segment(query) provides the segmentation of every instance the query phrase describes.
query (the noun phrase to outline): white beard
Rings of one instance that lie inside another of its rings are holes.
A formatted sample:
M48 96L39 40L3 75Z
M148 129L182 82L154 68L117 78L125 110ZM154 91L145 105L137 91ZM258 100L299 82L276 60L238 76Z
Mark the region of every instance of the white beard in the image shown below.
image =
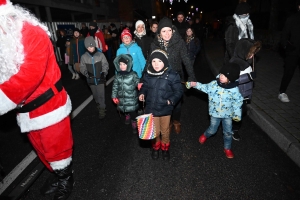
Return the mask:
M50 37L50 34L47 27L39 22L39 20L23 8L18 6L19 5L13 6L8 0L7 3L8 4L0 6L0 85L6 81L20 70L20 66L24 63L24 48L22 42L22 30L24 22L27 22L35 26L40 26Z

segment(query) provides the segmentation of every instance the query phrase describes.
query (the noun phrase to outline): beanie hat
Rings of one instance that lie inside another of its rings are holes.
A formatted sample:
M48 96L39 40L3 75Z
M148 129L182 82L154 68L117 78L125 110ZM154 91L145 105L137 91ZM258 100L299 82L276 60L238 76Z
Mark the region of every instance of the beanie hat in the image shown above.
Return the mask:
M121 57L118 62L120 63L121 62L125 63L127 66L128 60L124 59L126 58Z
M115 27L117 26L113 23L111 23L110 25L111 27Z
M160 34L161 29L165 27L168 27L172 29L172 23L171 19L170 19L166 17L164 17L164 18L160 20L158 26L157 33Z
M89 26L97 27L97 23L95 22L91 22L90 21Z
M168 57L166 52L160 49L157 49L153 51L152 52L150 56L150 63L152 63L152 60L156 58L161 60L164 64L164 67L168 67L169 65Z
M222 74L228 78L230 82L234 82L239 78L240 72L240 68L238 64L234 63L228 63L221 68L220 73L221 74Z
M184 14L184 12L180 11L177 13L177 16L180 15L186 16Z
M74 28L73 33L77 31L78 32L80 33L80 30L78 28Z
M138 20L135 25L135 29L137 29L138 25L142 25L141 24L145 26L144 22L142 20Z
M121 35L121 39L123 39L124 36L129 36L132 40L132 36L129 29L127 28L126 28L122 31Z
M243 3L239 3L237 7L236 6L235 14L240 15L241 15L245 14L250 13L251 8L249 4L245 2L241 2Z
M94 38L91 36L89 36L85 38L84 43L84 44L86 48L91 47L96 47L96 44Z

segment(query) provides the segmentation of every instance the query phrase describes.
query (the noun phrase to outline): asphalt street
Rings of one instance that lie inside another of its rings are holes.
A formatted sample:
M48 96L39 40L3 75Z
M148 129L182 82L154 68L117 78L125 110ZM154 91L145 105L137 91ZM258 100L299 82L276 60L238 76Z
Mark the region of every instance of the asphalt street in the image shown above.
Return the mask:
M74 138L74 151L73 160L74 176L76 182L70 200L129 199L155 199L159 200L172 199L274 199L287 200L300 199L300 168L248 117L244 118L241 130L242 141L233 141L232 149L235 154L235 159L227 159L223 152L223 146L222 129L220 128L215 136L208 139L203 146L198 141L199 136L205 131L209 124L207 95L194 89L186 91L182 111L182 130L181 134L171 133L170 162L160 159L153 161L150 156L149 142L139 140L137 135L132 134L131 125L124 125L124 117L120 117L110 97L112 84L109 84L106 88L107 117L103 120L99 120L95 102L89 103L72 121L72 127ZM24 134L20 134L15 121L14 113L12 112L0 118L0 158L7 172L13 169L32 149ZM63 83L71 98L74 110L91 95L90 91L84 79L76 80L71 80L71 75L66 68L62 67ZM196 60L194 68L198 82L207 83L214 79L203 53L202 51ZM31 200L51 199L53 197L44 197L39 194L39 189L49 175L49 171L45 170L30 188L28 194L22 199ZM114 74L113 65L110 65L110 78Z

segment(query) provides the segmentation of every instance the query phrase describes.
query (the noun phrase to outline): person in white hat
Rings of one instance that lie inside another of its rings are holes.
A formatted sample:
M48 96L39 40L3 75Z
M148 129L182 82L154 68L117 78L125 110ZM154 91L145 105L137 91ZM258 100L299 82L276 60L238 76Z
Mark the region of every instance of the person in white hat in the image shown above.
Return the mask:
M45 194L55 193L54 199L60 200L67 199L71 193L74 181L71 166L73 147L73 142L70 124L71 101L61 82L61 73L53 49L48 28L44 25L35 17L26 10L17 5L13 5L9 0L0 0L0 58L1 62L0 69L0 116L16 108L17 114L17 121L22 133L27 133L29 140L35 149L39 157L48 169L52 172L54 176L47 180L47 184L43 186L41 192Z

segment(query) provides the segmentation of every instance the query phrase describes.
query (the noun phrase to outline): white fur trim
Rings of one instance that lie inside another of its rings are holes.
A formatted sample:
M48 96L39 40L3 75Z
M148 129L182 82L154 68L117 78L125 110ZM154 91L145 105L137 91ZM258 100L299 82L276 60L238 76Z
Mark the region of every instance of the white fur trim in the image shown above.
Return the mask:
M60 170L65 168L70 165L71 161L72 161L72 157L70 157L59 161L49 162L52 169L55 170Z
M16 104L9 99L3 92L0 88L0 114L1 115L2 115L15 108L16 108L17 104Z
M34 130L38 130L49 126L61 121L62 120L67 116L69 115L72 109L71 101L68 95L67 99L66 104L46 114L35 118L31 118L29 117L29 113L19 113L17 116L17 121L20 127L22 133L23 132L28 132Z

